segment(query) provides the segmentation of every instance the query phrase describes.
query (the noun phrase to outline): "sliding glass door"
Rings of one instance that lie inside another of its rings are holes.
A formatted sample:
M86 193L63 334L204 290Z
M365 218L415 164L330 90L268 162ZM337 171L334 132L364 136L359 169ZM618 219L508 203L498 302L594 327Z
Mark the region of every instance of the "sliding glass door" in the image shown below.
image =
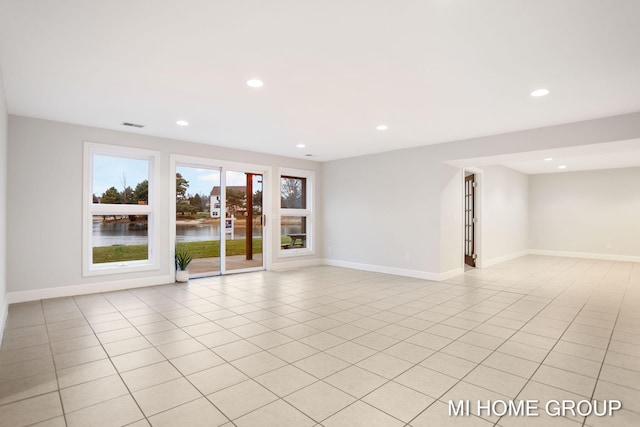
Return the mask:
M230 272L261 268L264 264L263 255L263 175L242 171L229 171L225 172L225 246L225 257L224 268L226 272Z
M238 169L234 170L191 163L176 163L176 200L175 233L176 249L187 250L194 259L189 266L189 277L193 278L264 269L263 236L264 238L263 187L264 174L260 172Z
M186 250L194 258L188 268L190 277L201 277L221 274L221 220L220 195L221 169L196 166L176 165L176 249Z

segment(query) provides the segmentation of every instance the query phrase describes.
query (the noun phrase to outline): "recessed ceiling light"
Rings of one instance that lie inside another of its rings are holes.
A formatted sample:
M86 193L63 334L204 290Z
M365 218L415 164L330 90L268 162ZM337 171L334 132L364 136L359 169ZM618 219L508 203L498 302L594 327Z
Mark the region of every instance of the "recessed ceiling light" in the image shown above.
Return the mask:
M558 169L565 169L568 167L565 165L562 165L558 166Z
M256 79L251 79L246 82L246 84L249 86L253 88L259 88L263 87L264 84L262 80Z
M389 126L382 124L376 127L377 130L382 131L387 130Z
M547 89L541 88L542 89L533 90L535 91L531 92L531 96L536 97L541 97L546 95L550 93L551 92Z
M187 126L190 124L187 121L183 120L178 120L176 123L177 125L182 126Z
M551 161L554 159L550 157L549 158L545 158L544 161Z
M307 146L304 144L297 144L296 147L299 148L304 148Z

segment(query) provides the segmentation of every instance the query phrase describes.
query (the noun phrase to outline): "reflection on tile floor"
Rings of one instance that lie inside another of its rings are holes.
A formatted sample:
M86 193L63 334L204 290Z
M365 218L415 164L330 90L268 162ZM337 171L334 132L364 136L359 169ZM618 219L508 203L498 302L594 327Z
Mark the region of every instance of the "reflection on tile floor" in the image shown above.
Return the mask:
M486 269L476 269L442 283L325 266L281 272L259 272L196 280L184 285L169 285L11 305L0 353L0 426L125 426L368 426L524 426L535 425L640 426L640 264L550 257L528 256ZM537 399L543 405L549 400L621 399L624 408L611 417L582 416L548 417L542 409L538 418L479 413L472 402L479 401ZM472 400L470 417L449 417L448 400Z

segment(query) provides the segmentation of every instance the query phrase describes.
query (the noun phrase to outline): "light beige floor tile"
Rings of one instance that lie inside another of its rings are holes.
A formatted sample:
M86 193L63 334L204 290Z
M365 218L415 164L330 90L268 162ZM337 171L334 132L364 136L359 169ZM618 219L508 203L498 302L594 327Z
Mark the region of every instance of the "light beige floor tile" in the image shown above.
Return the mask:
M454 340L460 337L465 334L467 330L441 324L438 324L431 327L424 332Z
M210 368L223 364L224 360L210 350L204 350L198 352L178 357L170 360L171 363L185 376Z
M586 417L585 426L592 427L635 427L640 425L640 413L630 411L623 409L618 411L617 411L611 416L604 416L600 417L593 415Z
M325 420L322 425L326 427L343 427L347 426L352 427L402 427L404 423L377 409L365 403L358 401Z
M358 337L353 340L353 342L367 347L373 349L377 351L382 351L400 342L400 339L381 334L377 332L371 332L364 335Z
M132 338L110 343L104 345L104 349L110 357L112 357L131 352L148 348L152 346L150 342L146 338L142 337L135 337L137 338Z
M50 371L10 381L0 383L0 406L9 403L58 390L57 378L54 371Z
M541 363L544 359L548 353L548 351L543 349L525 344L520 343L509 340L497 349L497 351L503 353L529 360L534 362Z
M199 323L194 325L186 326L181 329L193 337L196 337L220 331L224 328L212 322L208 321L205 323Z
M61 389L60 392L65 413L72 412L117 397L130 394L128 390L118 375L114 375L107 377L87 382L67 388Z
M404 340L382 351L386 354L393 356L411 363L419 363L434 353L434 351L421 346L409 343Z
M145 335L145 338L155 346L157 347L166 344L191 338L188 334L183 331L179 329L173 329L165 331L152 334Z
M594 399L600 400L611 399L621 400L623 408L640 414L640 391L631 388L601 380L599 380L595 388Z
M294 363L295 366L305 371L318 378L322 379L349 366L347 362L325 353L318 353Z
M70 427L79 427L94 426L99 427L106 426L123 426L143 419L144 417L138 406L131 395L125 395L70 413L66 415L67 425Z
M315 348L319 350L325 350L336 346L345 342L344 339L325 332L322 332L300 339L300 342Z
M429 369L460 379L466 375L478 365L474 362L467 360L441 352L437 352L419 364Z
M317 423L281 399L274 402L244 416L234 421L234 424L240 427L311 427Z
M129 389L133 392L181 377L180 372L175 369L168 361L161 362L139 368L121 373L122 378Z
M160 345L156 347L166 358L170 359L182 356L188 354L198 352L207 348L195 339L191 338L187 338L187 339L169 343Z
M357 363L376 353L376 351L370 348L351 342L346 342L344 343L326 350L326 354L327 353L353 364L353 363Z
M57 371L58 381L60 388L64 388L85 382L113 375L117 373L111 362L107 359L106 359L96 361L63 369Z
M139 391L133 392L133 396L146 416L149 417L158 413L197 399L201 397L200 392L183 377L150 387Z
M164 361L165 357L154 348L147 348L147 349L136 351L111 358L112 361L116 368L120 372L124 372L146 366Z
M522 358L499 352L495 352L485 359L481 364L487 366L526 378L530 378L538 368L540 364Z
M0 406L0 426L7 427L17 427L29 425L61 415L62 415L62 408L58 392L54 392L42 395Z
M317 381L318 379L292 365L286 365L280 368L259 376L254 379L271 391L279 396L285 396L305 387Z
M388 379L392 379L413 366L413 364L389 355L382 353L378 353L358 363L357 366Z
M53 356L56 368L58 369L62 369L86 363L106 359L108 356L101 345L64 353L57 354Z
M231 362L234 366L247 375L254 377L278 368L284 366L286 362L266 351L263 351Z
M332 415L357 400L349 395L330 385L323 382L318 382L289 395L284 399L290 404L316 421L319 422ZM322 399L317 397L322 395Z
M356 366L351 366L324 379L324 381L345 392L357 398L360 398L369 393L388 381L387 379Z
M299 360L319 352L319 350L295 340L294 342L289 343L270 349L269 352L282 359L289 363L293 363Z
M67 427L66 421L64 416L59 416L34 424L32 424L31 427Z
M419 366L415 366L396 378L395 381L401 384L434 398L438 398L455 384L457 383L457 379L429 369Z
M640 373L640 355L637 357L620 353L609 351L606 355L605 364L621 368L635 371Z
M449 416L449 405L436 400L429 408L414 419L411 423L411 427L427 427L436 426L459 427L489 427L493 425L493 423L473 415L467 416Z
M232 365L227 363L225 363L187 376L187 379L196 386L201 393L207 395L244 381L249 378Z
M443 337L426 332L421 332L407 339L406 342L422 346L432 350L437 351L449 344L453 341L449 338Z
M14 350L5 350L0 347L0 367L9 364L23 362L46 357L51 357L52 354L48 343Z
M543 364L536 372L532 378L535 381L582 395L588 398L592 395L596 383L596 379L560 369L554 368Z
M211 350L224 359L230 361L245 357L263 351L260 347L257 346L246 340L239 340L221 346L215 347Z
M597 378L600 372L601 367L601 363L578 357L554 351L551 351L544 361L544 365L551 366L557 368L562 369L590 377Z
M459 338L458 341L466 343L471 344L491 350L494 350L504 343L505 340L506 339L473 331L471 331Z
M508 396L511 398L515 398L525 385L527 381L526 379L518 376L481 365L464 377L464 381Z
M95 335L90 335L54 342L51 343L51 349L53 354L56 355L62 353L66 353L72 351L86 348L100 345L99 341Z
M601 380L635 389L640 391L640 372L625 369L610 365L605 364L602 368L598 379Z
M54 364L52 359L50 356L21 362L13 363L0 366L0 383L6 382L28 377L36 374L54 371Z
M362 400L370 405L383 411L407 423L434 402L434 399L416 391L391 381L364 397Z
M277 396L253 380L248 380L208 395L207 398L221 410L224 415L233 420L270 403L278 399Z
M571 342L563 340L560 340L553 349L554 352L558 352L575 356L583 358L597 362L601 362L604 360L606 351L602 349Z
M54 330L48 332L50 341L52 342L56 342L85 336L94 335L93 329L87 324L79 326L70 328Z
M205 398L201 398L155 415L149 418L154 427L173 427L178 425L193 427L215 427L223 425L229 420Z
M477 363L482 362L486 357L492 353L492 351L485 348L462 342L458 341L457 340L440 350L443 353L448 354Z
M262 334L258 335L248 338L248 342L249 341L256 345L265 350L284 344L291 342L293 339L276 331L273 331Z
M209 348L213 348L236 341L241 340L241 337L227 330L223 330L199 336L195 338L204 345Z

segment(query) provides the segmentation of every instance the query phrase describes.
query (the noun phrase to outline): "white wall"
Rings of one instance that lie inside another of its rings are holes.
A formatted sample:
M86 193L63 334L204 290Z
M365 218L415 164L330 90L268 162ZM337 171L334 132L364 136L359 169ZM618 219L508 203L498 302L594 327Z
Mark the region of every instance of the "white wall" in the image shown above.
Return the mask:
M225 148L114 131L16 116L9 116L9 156L8 219L10 226L7 238L11 250L8 254L8 292L13 301L15 295L57 295L62 287L82 285L77 289L67 288L64 292L78 293L87 291L87 284L110 284L115 287L130 286L134 283L141 283L158 280L165 283L170 280L170 254L173 243L169 241L169 210L170 154L179 154L206 158L271 166L274 183L271 203L274 210L279 204L279 187L276 178L279 166L317 171L316 192L322 191L320 185L322 164L317 162L255 153ZM161 171L160 186L166 184L160 205L166 207L157 218L163 231L159 237L161 246L160 261L161 269L157 271L122 274L94 277L82 277L82 213L83 145L85 141L157 150L160 154ZM267 233L271 233L273 268L293 262L320 263L321 251L312 256L278 259L279 229L274 212L267 212ZM316 243L322 248L321 233L316 229Z
M567 254L585 254L602 258L611 257L621 259L632 257L640 261L640 168L618 169L536 175L530 176L530 237L532 241L532 249L544 253Z
M397 273L426 278L441 278L462 268L462 231L461 218L462 170L442 162L447 161L596 143L609 142L640 137L640 113L620 116L434 145L327 162L323 169L323 214L326 257L330 264ZM501 256L512 250L518 250L522 240L519 232L516 243L489 248L489 256Z
M6 255L7 257L7 176L8 122L8 118L2 73L0 72L0 343L1 343L7 312L6 294L7 284Z
M482 229L480 258L481 266L485 267L523 254L528 248L529 224L529 180L527 175L502 166L483 167L481 188L482 198L482 213L479 219Z

